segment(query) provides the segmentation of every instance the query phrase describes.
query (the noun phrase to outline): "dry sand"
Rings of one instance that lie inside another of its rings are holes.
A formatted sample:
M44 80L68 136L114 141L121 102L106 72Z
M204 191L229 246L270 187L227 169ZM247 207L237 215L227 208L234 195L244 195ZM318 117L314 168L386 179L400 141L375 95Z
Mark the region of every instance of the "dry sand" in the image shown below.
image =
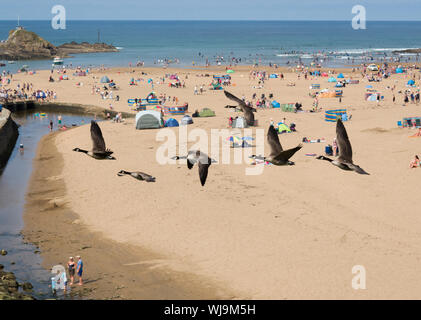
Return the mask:
M366 81L345 87L341 105L336 98L319 99L321 108L346 107L352 115L352 120L345 123L354 151L354 161L372 175L366 176L341 170L304 154L324 152L325 143L305 144L303 149L294 156L295 166L287 167L265 166L262 175L244 175L249 163L211 166L206 186L201 188L196 168L189 171L183 162L177 165L159 165L154 156L162 142L156 141L157 130L134 130L134 119L128 119L123 123L104 122L100 124L108 147L114 151L117 161L99 161L71 151L74 147L91 148L88 125L61 133L53 137L63 162L61 174L45 172L46 177L53 175L61 178L65 185L64 204L88 229L86 236L93 232L121 247L141 248L160 257L155 269L193 275L212 282L214 288L224 288L221 292L234 292L233 297L260 299L328 299L421 298L420 266L421 250L418 245L421 239L418 189L421 169L409 169L409 161L420 152L420 138L408 138L414 130L396 128L396 121L405 116L419 116L419 105L402 106L403 97L396 93L397 103L393 104L388 86L397 85L396 91L405 89L406 78L400 74L379 83L370 83L384 94L385 100L378 106L373 102L364 101ZM221 129L227 127L228 117L236 114L223 106L233 103L225 98L222 91L207 91L202 95L193 95L193 85L208 84L212 80L194 75L214 72L197 70L176 70L183 76L189 74L185 89L169 88L167 84L154 86L157 93L164 92L189 103L189 111L209 107L216 111L216 117L194 119L195 123L187 128ZM272 93L279 103L302 101L304 109L309 109L313 100L308 94L310 83L321 83L322 88L333 88L326 78L298 80L295 74L287 72L285 80L273 79L266 82L264 89L251 89L258 82L249 80L248 70L233 74L233 86L228 89L239 96L244 95L250 100L252 93ZM304 138L326 138L329 144L335 136L335 124L324 122L324 113L284 113L278 109L258 110L256 117L265 133L272 117L276 123L284 118L297 125L297 133L280 135L281 142L285 148L296 146ZM59 101L108 107L108 103L91 94L91 76L51 84L47 84L48 72L41 72L35 76L17 75L14 83L22 79L57 90ZM126 98L143 97L152 90L146 83L130 88L128 82L132 75L120 69L106 72L121 88L118 93L122 101L112 104L117 111L129 111ZM351 285L353 265L363 265L367 272L367 290L354 290ZM144 171L157 177L156 183L144 183L128 177L119 177L115 174L121 169ZM89 277L96 278L95 272L90 273L89 266L106 257L108 251L91 243L96 252L95 261L84 259ZM155 79L171 70L141 69ZM143 263L131 265L139 278L149 277L134 267L143 268ZM78 254L77 249L64 242L63 246L68 253ZM74 228L63 228L62 237L66 240ZM35 217L35 212L27 215L26 223ZM133 290L126 298L139 298ZM75 88L76 81L85 82L83 87ZM58 253L45 252L45 256L54 255L57 260ZM285 86L290 81L295 81L296 87ZM187 276L184 283L189 286L190 280ZM362 80L356 72L352 77ZM139 68L134 77L139 77ZM104 73L94 73L99 77Z

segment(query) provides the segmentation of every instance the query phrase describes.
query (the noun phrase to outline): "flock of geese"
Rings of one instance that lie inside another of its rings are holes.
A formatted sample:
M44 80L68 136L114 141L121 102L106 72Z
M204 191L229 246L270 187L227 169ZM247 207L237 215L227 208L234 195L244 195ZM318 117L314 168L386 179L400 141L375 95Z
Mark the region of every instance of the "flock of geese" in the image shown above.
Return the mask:
M368 175L368 173L360 167L353 163L352 154L352 148L345 128L341 119L337 119L336 133L339 150L339 154L336 160L320 155L316 159L327 161L343 170L354 171L360 174ZM252 159L263 160L278 166L289 165L294 165L294 162L289 160L294 154L302 148L302 143L296 147L287 150L283 150L276 129L270 124L267 134L267 141L270 148L270 154L266 157L252 155ZM91 151L86 150L79 148L74 148L73 151L83 153L97 160L116 160L111 150L106 148L105 142L100 127L96 122L92 120L90 130L93 146ZM176 156L172 158L173 160L186 159L188 169L192 169L194 164L198 163L198 169L201 185L204 186L208 175L208 170L212 163L217 162L199 150L190 150L186 156ZM236 102L243 112L248 125L254 126L254 115L255 109L249 106L242 100L228 92L224 91L226 97ZM140 181L155 182L156 178L150 175L140 171L132 172L124 170L120 170L116 175L121 176L128 175Z

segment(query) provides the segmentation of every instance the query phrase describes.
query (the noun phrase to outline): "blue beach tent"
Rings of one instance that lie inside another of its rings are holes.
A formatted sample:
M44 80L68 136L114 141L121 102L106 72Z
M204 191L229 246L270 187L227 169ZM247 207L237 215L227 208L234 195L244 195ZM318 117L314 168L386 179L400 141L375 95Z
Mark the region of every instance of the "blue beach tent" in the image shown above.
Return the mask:
M103 76L100 81L102 83L110 83L111 82L109 78L107 76Z
M178 121L177 120L173 118L169 118L165 123L165 126L168 127L178 127L179 125Z

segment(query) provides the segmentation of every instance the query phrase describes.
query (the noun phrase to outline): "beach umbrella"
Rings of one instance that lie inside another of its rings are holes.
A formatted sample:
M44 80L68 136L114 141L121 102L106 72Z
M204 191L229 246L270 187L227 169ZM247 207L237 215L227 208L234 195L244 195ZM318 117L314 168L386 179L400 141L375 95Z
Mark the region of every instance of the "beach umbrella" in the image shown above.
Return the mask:
M254 140L254 138L249 136L245 136L247 137L243 137L242 140L246 141L250 141Z
M344 78L344 75L341 73L340 73L337 78Z
M414 85L415 83L415 81L411 79L412 80L410 80L406 83L409 85Z

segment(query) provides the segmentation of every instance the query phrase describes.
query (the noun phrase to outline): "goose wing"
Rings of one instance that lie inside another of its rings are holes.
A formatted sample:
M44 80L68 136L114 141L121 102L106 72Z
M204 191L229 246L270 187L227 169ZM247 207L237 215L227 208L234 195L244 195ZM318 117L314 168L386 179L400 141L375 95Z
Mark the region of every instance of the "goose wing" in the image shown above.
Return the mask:
M249 108L245 103L244 101L237 97L227 91L224 90L224 93L227 98L234 101L238 103L238 105L242 108L247 107L245 108Z
M270 155L271 157L275 157L279 155L283 150L279 140L278 134L273 126L271 125L268 130L267 136L267 140L270 147Z
M227 91L224 90L224 93L226 97L238 103L238 104L241 108L243 112L248 125L253 126L254 124L254 116L253 111L257 111L255 109L247 105L244 101L237 97Z
M337 139L339 150L339 155L338 159L341 161L349 163L353 163L352 160L352 149L351 144L348 137L347 132L340 118L337 121L336 131Z
M202 163L200 160L198 163L200 181L202 186L204 186L208 175L208 169L210 165L210 161L209 163Z
M92 148L93 153L104 153L106 152L106 148L104 139L100 128L96 122L92 120L91 123L91 129L90 127L92 141L93 143L93 150Z
M155 182L155 180L156 178L150 175L143 172L137 172L140 177L144 180L148 182Z
M298 151L302 148L302 144L301 144L294 148L293 148L283 151L275 157L276 160L280 160L287 161Z
M254 114L251 108L247 109L245 109L243 108L244 117L246 121L249 126L254 126Z

